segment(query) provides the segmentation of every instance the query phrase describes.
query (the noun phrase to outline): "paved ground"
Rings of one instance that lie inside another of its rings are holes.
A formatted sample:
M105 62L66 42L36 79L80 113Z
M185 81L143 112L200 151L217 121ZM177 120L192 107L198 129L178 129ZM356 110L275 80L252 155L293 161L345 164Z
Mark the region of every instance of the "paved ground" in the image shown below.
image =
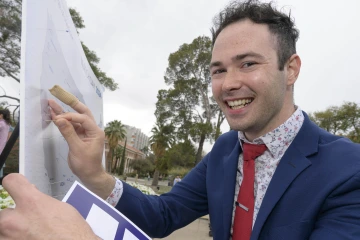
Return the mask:
M162 239L169 240L211 240L212 238L213 237L209 237L209 225L208 227L209 221L206 219L201 219L203 218L196 220L187 226L174 232L169 236Z

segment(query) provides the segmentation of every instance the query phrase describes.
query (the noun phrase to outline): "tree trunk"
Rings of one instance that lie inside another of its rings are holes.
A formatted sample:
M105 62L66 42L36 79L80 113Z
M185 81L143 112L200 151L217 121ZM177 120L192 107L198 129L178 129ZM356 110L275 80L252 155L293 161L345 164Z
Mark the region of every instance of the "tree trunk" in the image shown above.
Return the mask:
M111 149L109 149L109 151L107 155L106 156L106 163L107 161L106 167L106 171L109 172L111 171L109 171L111 164Z
M202 155L203 147L206 135L204 134L203 133L200 137L199 145L198 150L196 156L196 160L195 165L196 165L201 161L202 157Z
M223 122L225 118L221 110L219 109L218 113L218 117L217 121L216 130L214 138L215 142L216 141L220 134L220 129L221 125Z
M112 149L111 152L111 156L109 168L109 172L111 173L113 168L114 160L114 149Z
M119 175L123 175L124 171L125 161L126 161L125 159L126 147L127 143L127 139L126 138L123 151L122 158L120 164L119 171Z
M153 177L152 184L150 185L154 186L158 186L159 174L159 170L155 169L155 171Z
M115 173L118 165L118 162L119 158L117 157L115 157L115 162L113 166L112 172Z

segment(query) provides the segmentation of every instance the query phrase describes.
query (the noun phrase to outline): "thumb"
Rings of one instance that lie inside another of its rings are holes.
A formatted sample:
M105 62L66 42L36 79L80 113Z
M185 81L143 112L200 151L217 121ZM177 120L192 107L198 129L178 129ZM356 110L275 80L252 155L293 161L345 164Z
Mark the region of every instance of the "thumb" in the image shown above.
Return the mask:
M2 182L3 186L8 192L18 206L21 206L21 204L27 204L29 197L30 197L39 192L35 186L36 185L31 184L23 175L15 173L13 173L8 175L4 178Z
M65 139L67 142L69 146L76 146L81 141L75 130L73 124L72 126L71 122L64 118L59 118L54 122L55 124L58 128L62 135Z

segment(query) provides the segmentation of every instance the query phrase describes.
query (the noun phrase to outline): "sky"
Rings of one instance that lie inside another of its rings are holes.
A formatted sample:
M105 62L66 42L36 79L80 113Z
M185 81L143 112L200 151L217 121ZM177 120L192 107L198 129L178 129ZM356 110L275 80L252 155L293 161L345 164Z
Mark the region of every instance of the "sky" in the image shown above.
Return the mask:
M108 91L104 92L104 123L119 119L124 124L135 126L149 136L155 121L154 113L157 93L159 89L167 88L163 78L167 67L169 54L177 51L180 46L185 43L191 43L196 37L204 35L209 36L213 17L230 1L226 0L158 0L147 1L121 0L109 0L105 1L91 0L67 0L68 6L76 9L84 19L85 29L80 30L80 39L101 58L99 66L104 71L119 84L119 89L113 92ZM297 44L297 51L302 61L302 66L300 75L295 85L295 102L303 110L307 112L320 111L332 105L340 105L345 101L351 101L359 103L360 75L360 29L357 15L360 4L358 0L331 1L279 0L275 4L284 11L291 13L300 32L300 37ZM20 85L13 80L3 79L0 84L6 91L8 95L18 96ZM229 129L225 122L222 126L223 133ZM205 147L206 152L211 149L211 144L207 143Z

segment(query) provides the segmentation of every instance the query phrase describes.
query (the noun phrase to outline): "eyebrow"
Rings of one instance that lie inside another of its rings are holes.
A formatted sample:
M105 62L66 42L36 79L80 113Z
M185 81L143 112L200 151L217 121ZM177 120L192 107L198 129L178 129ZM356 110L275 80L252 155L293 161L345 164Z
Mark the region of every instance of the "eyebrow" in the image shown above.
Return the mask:
M252 57L260 59L265 59L264 56L261 55L257 53L253 52L246 52L248 53L240 54L237 55L231 58L233 62L240 61L248 57ZM209 66L210 70L213 67L217 67L222 65L223 63L220 61L214 61L216 62L211 62Z

